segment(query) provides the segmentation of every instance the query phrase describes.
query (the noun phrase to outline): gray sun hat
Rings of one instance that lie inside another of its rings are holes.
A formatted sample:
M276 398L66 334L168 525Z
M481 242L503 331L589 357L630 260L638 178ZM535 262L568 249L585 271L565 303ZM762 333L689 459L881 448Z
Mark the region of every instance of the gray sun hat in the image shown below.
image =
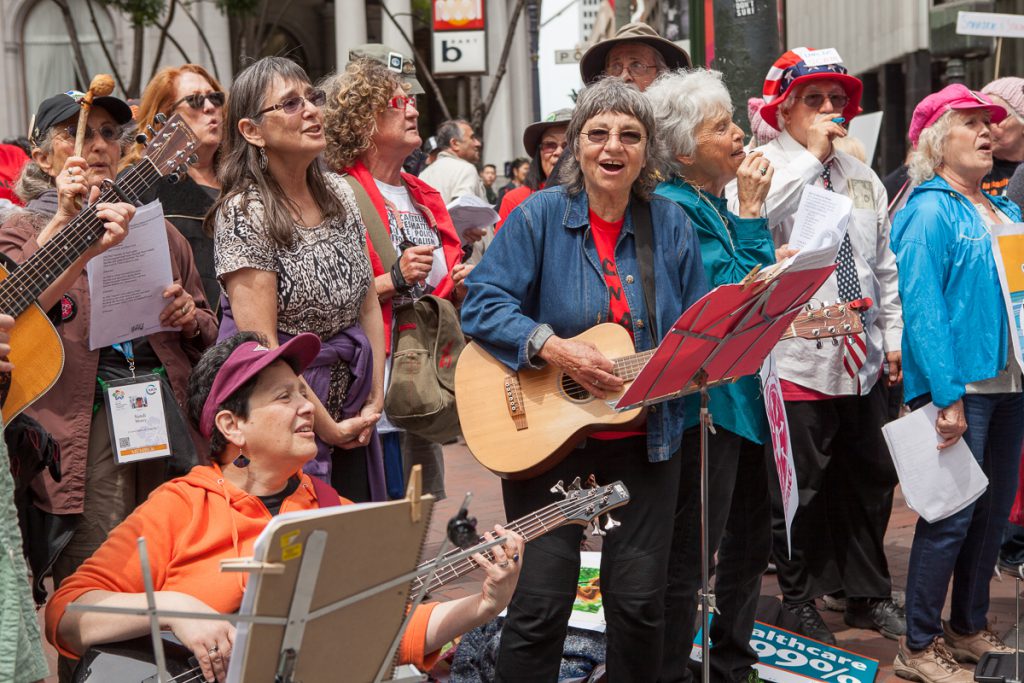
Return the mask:
M426 92L417 79L415 63L410 59L400 52L380 43L369 43L354 47L349 52L349 62L361 58L365 58L380 62L399 75L403 81L411 85L410 95L420 95Z
M523 144L528 154L531 158L535 156L540 142L545 132L552 127L561 126L567 126L574 110L571 108L564 108L555 111L542 121L535 122L526 127L523 136Z
M590 84L603 74L607 57L612 48L619 44L629 42L638 42L652 47L662 55L669 69L690 68L692 65L690 57L686 51L671 41L662 37L648 24L641 22L632 22L621 27L613 37L596 43L585 52L580 61L580 72L584 84Z

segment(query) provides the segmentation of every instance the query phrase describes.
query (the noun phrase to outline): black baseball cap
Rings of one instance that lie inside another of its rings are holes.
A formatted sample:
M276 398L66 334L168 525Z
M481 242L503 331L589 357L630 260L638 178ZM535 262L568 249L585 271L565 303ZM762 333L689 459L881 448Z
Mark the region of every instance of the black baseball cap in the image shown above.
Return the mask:
M41 103L34 117L29 138L32 145L37 146L51 127L79 113L81 109L80 101L85 97L85 93L73 90L49 97ZM104 108L118 124L125 125L133 119L132 111L128 104L121 99L111 96L93 98L92 106Z

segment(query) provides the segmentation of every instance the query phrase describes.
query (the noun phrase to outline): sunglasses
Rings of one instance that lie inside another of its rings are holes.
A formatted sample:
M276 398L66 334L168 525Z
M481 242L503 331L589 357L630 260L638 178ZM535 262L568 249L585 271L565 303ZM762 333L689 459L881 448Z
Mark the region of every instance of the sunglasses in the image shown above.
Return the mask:
M566 148L567 144L566 142L558 142L549 140L541 143L540 148L542 152L549 154L561 151Z
M644 139L644 135L635 131L623 131L616 133L603 129L592 129L588 131L581 132L581 135L586 136L591 143L598 144L606 144L610 137L618 137L621 144L629 146L637 145Z
M844 94L833 94L827 95L820 93L814 93L799 98L806 106L813 109L819 109L827 96L834 109L841 110L846 107L849 101L849 97Z
M102 139L107 142L119 142L123 135L123 127L112 124L102 124L98 130L87 126L85 133L85 140L92 140L97 133ZM71 124L62 129L70 139L76 139L78 130L78 124Z
M326 93L320 89L313 89L305 96L298 95L284 99L279 103L266 108L257 113L258 116L271 111L281 110L287 115L294 115L302 109L306 101L318 108L323 106L326 101Z
M180 103L187 103L189 107L195 110L201 110L204 106L205 101L208 100L212 106L218 108L223 106L226 100L226 93L219 92L199 93L194 93L178 100L172 105L172 109L177 107Z
M418 105L416 96L395 96L390 99L387 106L392 109L405 110L410 106L418 110Z

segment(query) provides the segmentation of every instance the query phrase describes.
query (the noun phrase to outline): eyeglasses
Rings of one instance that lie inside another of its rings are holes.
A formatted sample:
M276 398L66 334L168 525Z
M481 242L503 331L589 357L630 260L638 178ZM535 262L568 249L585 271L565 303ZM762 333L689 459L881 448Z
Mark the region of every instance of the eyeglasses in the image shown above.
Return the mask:
M845 108L849 101L849 97L844 94L831 94L827 95L822 93L814 93L799 98L806 106L813 109L819 109L827 96L834 109L841 110Z
M257 113L258 116L268 112L281 109L286 115L293 115L302 109L305 103L308 102L318 108L324 105L326 101L326 93L320 89L313 89L305 96L298 95L287 98L279 103L264 109Z
M98 130L87 126L85 133L85 141L92 140L97 133L105 142L119 142L123 135L123 127L112 124L102 124ZM70 139L77 139L78 124L70 124L62 129Z
M189 107L195 110L200 110L204 107L205 101L209 101L211 105L217 108L222 107L226 100L226 95L222 92L199 93L198 92L181 98L172 105L172 109L177 107L181 103L187 103Z
M637 145L643 140L645 136L638 132L629 130L616 133L603 129L595 129L588 131L581 132L581 135L586 136L591 143L596 144L606 144L610 137L618 137L620 143L629 146Z
M416 96L412 95L407 96L396 96L391 98L388 102L387 106L390 108L404 111L408 109L410 106L418 110L418 104Z
M557 152L560 152L566 148L567 144L565 141L559 142L549 140L541 143L540 148L543 153L549 154Z
M608 65L605 71L608 75L615 76L620 76L624 70L628 70L633 77L641 77L649 73L653 70L657 69L657 65L648 65L637 61L633 61L627 66L620 62L616 62Z

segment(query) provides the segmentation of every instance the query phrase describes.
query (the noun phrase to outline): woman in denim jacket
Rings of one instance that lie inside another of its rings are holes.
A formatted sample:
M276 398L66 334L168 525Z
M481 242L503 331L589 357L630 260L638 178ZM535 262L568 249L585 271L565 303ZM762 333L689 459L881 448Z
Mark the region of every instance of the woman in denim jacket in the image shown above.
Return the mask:
M637 350L651 349L684 310L707 291L697 235L676 203L649 194L655 182L650 144L655 135L653 114L647 98L618 79L606 79L583 90L567 131L569 148L561 185L536 193L511 213L486 256L467 279L468 293L461 312L464 331L510 368L535 368L547 363L559 367L600 400L620 390L624 382L613 374L613 364L593 345L570 339L600 322L621 323L632 336ZM601 483L622 479L631 492L631 503L616 514L622 525L604 538L601 579L608 638L607 671L613 681L654 681L660 667L667 565L678 486L683 414L681 399L649 407L644 424L633 431L593 434L553 469L525 480L502 482L506 513L514 518L553 501L552 484L594 474ZM499 681L556 681L566 628L578 580L581 527L574 526L554 531L531 544L503 632L496 670ZM651 329L636 253L632 209L639 201L651 211L657 329Z

